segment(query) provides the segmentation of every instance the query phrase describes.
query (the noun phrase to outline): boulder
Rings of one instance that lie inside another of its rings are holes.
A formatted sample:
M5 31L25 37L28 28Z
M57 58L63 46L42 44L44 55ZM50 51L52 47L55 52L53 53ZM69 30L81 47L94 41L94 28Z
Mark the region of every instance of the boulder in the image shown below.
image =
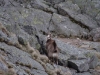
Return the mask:
M91 30L92 29L98 27L97 22L87 15L79 13L80 12L73 11L73 10L68 8L68 7L65 6L67 5L62 3L58 5L58 10L59 14L66 16L67 15L75 22L80 24L82 26Z
M97 66L98 60L97 56L93 55L90 59L89 64L89 68L92 69L96 68Z
M37 9L38 9L51 13L57 13L57 10L52 7L49 7L49 4L43 0L32 0L30 3L31 7Z
M0 30L0 41L2 42L6 42L7 43L12 42L13 44L18 43L18 40L15 34L10 33L10 35L9 36L5 34L5 33Z
M67 67L56 65L55 64L53 65L55 69L59 71L58 74L63 75L73 75L73 74L69 68Z
M6 33L5 35L0 29L0 40L5 40L7 37Z
M80 7L83 14L87 14L93 18L96 19L96 20L99 24L100 27L100 20L99 16L100 12L100 0L91 0L93 1L89 0L72 0L74 4L76 4Z
M8 9L5 8L5 12L6 11L5 13L3 9L1 9L1 11L0 15L3 17L5 17L5 20L1 20L2 24L6 26L7 30L9 30L9 31L14 33L18 36L23 36L23 37L25 40L30 42L31 46L36 47L34 48L39 49L38 46L39 45L35 36L36 34L37 36L37 31L42 34L47 33L48 31L49 23L51 16L51 14L49 14L43 11L35 9L25 9L21 7L16 10L17 8L18 7L14 8L16 7L12 7ZM3 16L3 12L5 15L6 16ZM30 30L28 29L31 28ZM8 20L9 18L9 22ZM19 12L21 13L18 13Z
M69 1L63 2L57 5L58 7L59 5L63 7L61 8L65 7L63 8L67 8L76 12L80 13L81 11L78 5L73 3L71 0L67 0Z
M89 66L87 62L89 61L85 59L83 60L68 60L68 63L69 67L70 67L78 71L79 72L84 72L89 70Z
M18 36L18 42L22 45L26 46L27 45L27 41L25 39L24 40L22 36Z
M100 52L100 42L87 41L81 41L80 47L79 48L91 50L97 50L95 51Z
M0 6L4 6L5 5L5 1L3 0L0 1Z
M75 75L92 75L92 74L88 72L84 72L82 73L78 73Z
M70 68L72 75L77 75L77 70Z
M88 29L83 28L79 25L75 23L72 22L69 17L65 16L67 17L59 15L55 13L54 13L52 17L52 20L53 24L51 24L49 30L50 28L50 31L55 33L59 35L59 36L62 35L66 37L81 37L79 38L87 36L88 30Z
M22 29L30 35L36 35L37 33L36 27L35 26L27 25L25 26L23 26Z
M58 56L58 60L59 60L58 64L64 66L68 66L68 59L71 57L69 56L68 55L63 53L59 53Z
M90 70L91 75L100 75L99 69L97 70L90 69L89 72Z
M96 17L96 20L99 24L100 27L100 12L99 12Z
M96 28L93 29L93 31L92 29L88 35L88 39L91 40L96 41L100 41L100 27Z
M86 59L87 58L84 54L88 52L87 50L77 48L67 43L65 43L57 39L55 39L58 47L60 50L60 52L58 56L59 57L58 60L59 58L59 63L61 63L65 66L68 65L68 60L70 59L74 60L79 59ZM82 64L82 63L81 62L81 64Z
M28 75L24 70L20 69L19 70L17 73L19 75Z
M8 69L8 65L7 67L6 63L4 63L4 60L3 62L1 58L0 59L0 70L7 71ZM1 56L1 55L0 54L0 56Z
M52 4L52 6L56 4L58 4L65 1L66 0L44 0L50 3L51 6Z
M49 63L46 64L46 69L50 70L54 70L54 66Z
M41 64L33 59L31 58L30 54L27 53L17 48L16 47L10 46L4 43L0 43L0 48L4 49L4 50L7 54L8 57L7 58L9 60L9 62L12 62L13 64L17 64L13 66L16 69L17 72L21 75L21 74L26 74L26 72L23 71L23 69L28 69L28 68L31 68L31 71L33 71L35 69L37 71L34 72L37 73L38 75L42 74L42 75L47 75L47 73L45 72L45 70ZM18 72L20 68L21 69L21 72ZM19 67L16 66L19 65ZM22 68L24 68L22 69ZM21 72L23 72L21 73Z
M72 55L76 56L81 59L83 56L83 59L87 57L84 57L84 53L90 52L87 50L78 48L74 46L69 44L70 43L66 43L60 40L56 39L55 38L58 48L60 48L61 51L60 52L65 54L68 55L72 56Z

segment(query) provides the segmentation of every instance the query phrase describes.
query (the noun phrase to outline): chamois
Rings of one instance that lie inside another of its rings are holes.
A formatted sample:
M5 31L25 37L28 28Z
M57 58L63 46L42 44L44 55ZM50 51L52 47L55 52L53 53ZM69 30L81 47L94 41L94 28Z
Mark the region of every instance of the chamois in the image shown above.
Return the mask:
M56 63L57 65L58 63L58 48L56 43L55 40L51 39L51 34L48 34L46 44L47 55L48 57L51 61Z

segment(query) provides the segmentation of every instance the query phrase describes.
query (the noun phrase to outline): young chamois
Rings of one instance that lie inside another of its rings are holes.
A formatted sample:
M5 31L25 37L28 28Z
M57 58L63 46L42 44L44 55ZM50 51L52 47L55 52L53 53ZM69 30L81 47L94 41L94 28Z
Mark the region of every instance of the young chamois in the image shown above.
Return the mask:
M56 63L57 65L58 63L58 48L56 43L55 40L51 39L51 34L48 34L46 44L47 55L48 57L51 61Z

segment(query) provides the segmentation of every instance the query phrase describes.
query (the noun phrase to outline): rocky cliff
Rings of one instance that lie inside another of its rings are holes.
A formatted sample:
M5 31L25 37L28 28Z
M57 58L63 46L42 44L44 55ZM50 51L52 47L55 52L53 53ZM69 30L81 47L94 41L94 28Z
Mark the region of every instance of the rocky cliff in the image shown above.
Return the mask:
M100 1L98 0L46 0L0 0L0 75L100 75ZM58 57L59 62L57 66L54 62L53 64L44 53L45 49L46 35L47 37L48 32L50 32L51 33L53 38L56 42L60 50L60 54L59 52Z

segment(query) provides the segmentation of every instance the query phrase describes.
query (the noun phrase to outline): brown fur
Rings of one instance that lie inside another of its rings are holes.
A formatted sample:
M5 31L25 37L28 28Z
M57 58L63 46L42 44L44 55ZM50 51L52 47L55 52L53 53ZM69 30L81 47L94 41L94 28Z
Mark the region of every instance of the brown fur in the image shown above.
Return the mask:
M58 64L58 48L56 43L55 40L51 39L51 34L49 34L47 38L46 45L47 55L49 59L57 64Z

